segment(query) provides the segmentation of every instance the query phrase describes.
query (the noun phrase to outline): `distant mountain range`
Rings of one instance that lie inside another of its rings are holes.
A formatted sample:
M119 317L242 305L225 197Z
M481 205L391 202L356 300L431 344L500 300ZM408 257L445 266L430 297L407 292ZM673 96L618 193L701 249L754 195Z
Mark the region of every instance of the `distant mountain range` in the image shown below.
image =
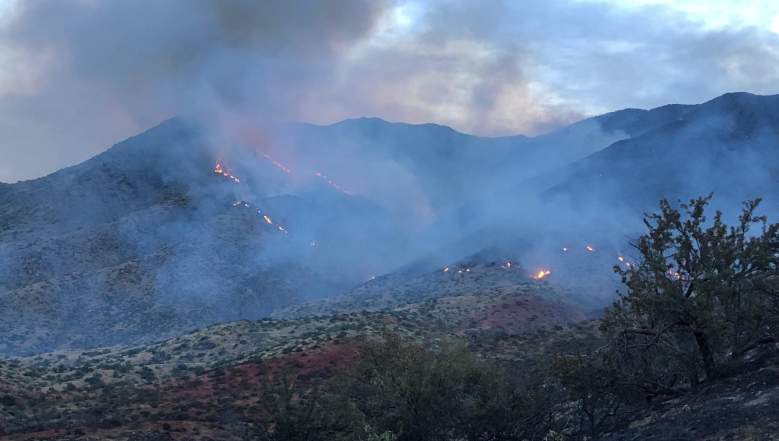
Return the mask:
M90 160L39 179L0 186L0 354L27 353L59 348L95 346L155 340L213 323L262 317L302 302L347 292L374 276L389 274L389 282L401 277L394 271L431 254L448 253L434 264L455 261L496 243L528 244L525 249L511 250L521 261L526 278L545 248L557 253L557 244L586 240L570 226L586 225L588 241L608 240L615 253L640 221L641 212L652 208L661 197L687 198L715 191L716 202L728 207L747 197L764 196L769 212L777 211L776 187L779 158L779 96L762 96L731 93L699 105L671 105L649 110L627 109L591 118L542 136L485 138L463 134L444 126L391 123L375 118L354 119L327 126L296 124L278 128L268 142L214 144L211 126L175 118L118 144ZM432 298L449 288L425 281Z
M763 197L774 213L779 208L776 187L779 177L779 95L761 96L744 93L730 93L697 106L666 106L647 112L646 117L657 121L664 120L651 129L630 138L617 142L602 150L565 167L562 173L566 177L559 184L551 189L551 193L566 195L568 198L628 205L640 209L650 206L660 198L683 199L712 192L721 204L737 202L747 198Z

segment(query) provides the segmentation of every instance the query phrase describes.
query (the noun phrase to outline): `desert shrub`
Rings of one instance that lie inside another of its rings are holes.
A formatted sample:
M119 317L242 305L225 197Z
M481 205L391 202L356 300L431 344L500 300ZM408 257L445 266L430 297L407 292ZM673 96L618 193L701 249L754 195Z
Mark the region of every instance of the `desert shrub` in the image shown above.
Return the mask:
M363 432L360 418L349 402L343 402L339 393L329 388L327 383L307 384L290 371L265 374L261 387L261 393L257 399L257 407L259 411L255 416L254 420L258 427L257 436L260 440L271 441L329 441L359 439Z
M527 440L542 439L551 424L551 408L543 395L514 385L501 369L470 352L465 345L456 343L443 344L438 350L431 350L417 344L406 343L396 335L386 335L382 341L366 345L357 364L346 377L347 381L341 388L359 411L365 421L378 434L390 434L399 441L414 440Z

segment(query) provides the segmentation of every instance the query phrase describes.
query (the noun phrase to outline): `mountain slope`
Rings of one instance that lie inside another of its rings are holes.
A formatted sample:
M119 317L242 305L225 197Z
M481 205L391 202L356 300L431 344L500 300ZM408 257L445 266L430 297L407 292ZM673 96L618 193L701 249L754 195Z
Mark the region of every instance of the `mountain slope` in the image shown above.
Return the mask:
M256 318L302 299L340 288L339 283L319 275L296 260L277 256L273 249L290 245L275 225L268 225L253 211L232 207L237 194L232 182L213 172L214 156L204 143L196 126L173 119L137 137L128 140L86 162L40 179L7 186L2 193L0 240L0 351L8 353L38 351L56 347L110 344L163 337L214 322L244 318Z
M568 176L549 193L586 205L595 201L628 206L638 210L646 209L662 197L685 199L714 192L718 199L730 205L746 198L762 197L769 198L772 207L776 207L775 189L779 175L779 95L761 96L742 93L727 94L683 112L675 120L645 132L636 137L620 141L568 167L561 174Z
M640 221L641 211L652 209L660 197L690 197L715 191L726 204L748 197L767 196L769 208L777 207L776 180L779 175L779 98L731 93L701 105L671 105L649 110L628 109L588 119L539 137L478 138L438 125L395 124L376 119L349 120L329 126L295 125L284 128L272 148L264 144L213 147L207 127L177 118L121 143L90 160L37 180L0 186L0 353L29 353L48 349L147 341L224 320L258 318L304 301L345 293L373 275L388 274L388 284L370 283L371 294L355 288L353 296L383 296L413 282L406 273L396 271L439 249L458 251L439 257L449 263L512 236L534 249L519 250L529 266L555 263L555 281L581 283L596 268L611 265ZM590 242L609 252L596 264L589 254L561 256L560 249L574 243L579 251ZM579 295L605 299L614 292L608 276L600 277ZM414 290L445 290L446 284L426 279ZM263 158L264 149L286 152L291 158ZM464 240L479 246L458 247Z
M63 347L78 347L147 341L220 321L260 317L305 300L338 293L373 274L384 274L415 259L419 250L414 241L419 215L439 216L441 208L478 194L501 180L535 173L547 146L576 138L584 151L595 149L588 140L605 138L597 122L587 121L544 137L478 138L438 125L391 124L377 119L351 120L325 127L299 125L285 135L297 155L293 172L272 158L263 159L254 145L216 150L206 126L175 118L115 146L88 161L36 180L0 185L0 353L27 353ZM362 194L349 194L328 176L357 176ZM326 171L326 175L308 173L309 169ZM569 146L560 144L558 154ZM296 182L306 173L310 178Z

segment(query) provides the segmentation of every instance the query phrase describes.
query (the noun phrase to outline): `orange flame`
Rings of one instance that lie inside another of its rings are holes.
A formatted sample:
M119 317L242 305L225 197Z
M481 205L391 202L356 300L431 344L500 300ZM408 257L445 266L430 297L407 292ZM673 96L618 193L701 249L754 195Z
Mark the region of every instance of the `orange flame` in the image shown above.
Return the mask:
M327 176L318 171L314 172L314 176L324 180L328 185L340 192L351 196L354 194L350 191L345 189L338 184L333 181Z
M214 173L228 178L236 183L240 183L240 179L231 174L225 170L223 165L221 161L217 161L214 167ZM273 222L269 216L265 214L263 214L261 209L257 208L256 212L258 216L262 216L266 223L273 226ZM250 203L245 201L237 201L232 204L233 207L239 207L252 208ZM288 231L280 224L276 224L276 229L287 235ZM315 242L312 242L312 246L316 246Z
M533 279L537 280L541 280L551 275L551 270L545 269L540 269L531 276Z
M229 179L236 183L241 183L240 179L236 176L230 173L226 170L225 169L221 162L222 161L217 161L215 165L213 170L215 174L220 175Z
M292 175L293 174L292 170L283 164L279 162L267 154L263 154L263 157L269 161L276 167L284 172L284 173Z

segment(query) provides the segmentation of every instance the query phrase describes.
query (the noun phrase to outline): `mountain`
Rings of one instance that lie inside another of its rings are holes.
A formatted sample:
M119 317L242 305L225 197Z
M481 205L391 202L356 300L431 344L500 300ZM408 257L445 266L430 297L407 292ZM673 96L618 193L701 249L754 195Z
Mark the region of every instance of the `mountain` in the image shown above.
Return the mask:
M592 120L537 139L524 137L483 138L462 134L444 126L388 123L378 119L349 120L330 126L295 125L279 131L273 153L293 142L286 152L295 159L292 169L280 162L288 159L260 155L262 145L213 145L212 127L182 119L174 119L116 145L86 162L38 179L0 186L0 347L2 353L32 353L57 348L120 344L161 338L217 322L261 317L300 302L342 292L373 275L383 274L414 260L420 251L418 226L443 213L444 208L478 195L502 176L535 174L543 146L565 139L580 139L580 150L598 149L584 141L605 138ZM354 194L339 182L355 176L362 192Z
M214 154L204 145L199 127L173 119L145 133L121 143L88 161L40 179L4 186L0 198L0 346L0 352L35 352L57 347L105 345L163 337L210 323L245 318L255 318L300 300L343 288L343 282L303 266L298 259L286 257L273 250L294 247L275 226L264 222L254 208L233 205L240 195L232 181L214 173Z
M702 104L673 110L674 117L636 136L615 143L606 148L564 168L559 174L566 177L549 190L549 194L560 196L583 205L595 203L630 207L639 211L652 206L662 197L684 200L713 192L717 202L729 208L748 198L763 197L772 211L777 207L776 186L779 175L779 95L761 96L744 93L730 93Z
M290 126L282 134L279 141L291 157L308 159L327 169L335 170L349 182L365 183L365 173L376 172L387 182L371 182L371 188L381 196L410 187L421 194L435 213L453 207L467 200L554 169L595 152L626 136L625 129L637 130L647 123L641 118L636 121L611 117L607 126L598 118L592 118L538 137L512 136L487 138L464 134L445 126L434 124L391 123L378 118L364 118L347 120L327 126L300 124Z
M555 287L601 303L612 297L616 285L609 268L623 255L628 239L638 231L642 211L652 208L660 197L690 197L714 191L728 204L750 196L766 196L768 209L776 206L778 105L776 96L729 94L700 105L669 105L650 110L628 109L594 117L541 136L484 138L464 134L440 125L391 123L375 118L349 120L326 126L297 124L276 128L260 141L213 142L230 138L205 124L176 118L116 145L88 161L35 180L0 186L0 353L30 353L59 348L146 342L223 321L260 318L301 303L342 295L371 298L407 288L434 296L451 291L436 272L490 246L501 245L523 265L523 278L539 267L552 268ZM490 271L483 283L498 283L504 275ZM583 251L593 244L597 253Z
M660 197L685 198L714 191L726 205L752 195L766 196L766 208L775 211L779 97L731 93L699 105L671 105L649 110L627 109L591 118L539 137L479 138L436 125L408 125L372 119L349 120L329 126L295 125L280 128L271 142L214 144L213 127L177 118L120 143L88 161L33 181L0 185L0 425L0 437L54 441L93 440L245 439L259 431L278 396L300 397L343 374L389 332L430 351L458 341L483 360L492 360L523 384L541 379L541 391L555 389L544 373L560 357L578 360L605 346L599 321L589 321L621 285L611 266L631 266L629 235L636 232L642 210L651 209ZM773 338L734 358L727 374L694 388L672 388L666 397L647 397L619 411L624 417L603 438L616 440L646 438L771 439L777 428L779 347ZM574 404L551 394L539 401L560 400L549 415L563 425L544 434L557 438L575 429ZM584 381L598 383L602 378L586 374ZM279 378L287 390L270 389Z

